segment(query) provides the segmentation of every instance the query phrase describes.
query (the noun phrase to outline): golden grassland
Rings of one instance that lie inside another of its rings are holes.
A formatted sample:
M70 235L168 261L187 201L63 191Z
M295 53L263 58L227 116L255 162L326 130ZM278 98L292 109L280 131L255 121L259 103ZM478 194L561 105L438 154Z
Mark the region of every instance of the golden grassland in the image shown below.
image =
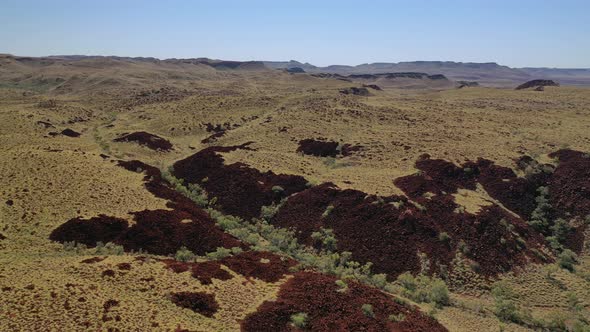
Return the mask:
M166 201L156 198L143 187L142 175L117 167L113 161L137 159L159 167L165 167L207 146L200 141L212 134L206 131L204 124L229 124L231 128L214 145L233 145L253 141L253 150L239 150L223 155L227 163L242 162L260 170L302 175L314 183L333 182L342 188L351 188L382 195L401 194L392 179L415 172L414 161L423 153L457 162L485 157L501 165L513 167L513 159L525 154L541 157L564 146L590 152L590 89L564 87L546 88L544 92L481 88L434 91L390 89L375 91L368 97L342 95L337 91L354 83L277 73L243 73L215 79L181 84L190 92L187 97L169 102L124 105L125 89L107 94L52 95L13 89L0 89L0 233L7 238L0 242L0 288L11 287L0 294L0 330L79 330L87 326L94 330L171 330L180 327L196 331L226 331L239 329L239 321L265 300L274 298L280 284L247 279L234 273L234 278L204 286L188 272L175 274L155 260L139 261L132 255L110 256L98 263L86 264L79 262L92 256L89 250L76 255L48 240L49 232L70 218L95 216L102 213L129 219L129 212L147 209L165 209ZM567 292L576 293L584 308L583 315L589 318L590 260L584 255L576 275L560 269L550 280L543 266L532 266L519 273L503 276L517 294L519 304L530 309L533 316L548 317L558 312L567 313ZM452 295L455 305L437 311L434 316L451 331L498 331L502 325L506 331L524 331L529 329L515 324L501 324L491 311L493 300L487 292L476 294L457 291ZM321 138L364 146L362 151L332 161L296 153L299 139ZM173 291L202 291L215 294L220 310L211 319L175 305L166 297ZM167 153L150 150L132 143L116 143L111 141L123 133L141 130L166 138L174 144L174 150ZM493 200L483 190L459 191L455 200L470 213ZM121 302L107 314L114 319L103 322L103 304L111 298ZM69 128L81 133L79 138L47 134ZM116 264L127 261L133 267L128 271L118 271ZM116 271L115 277L104 277L100 274L108 268ZM55 106L45 108L40 101L55 100ZM50 122L56 128L46 128L37 121Z

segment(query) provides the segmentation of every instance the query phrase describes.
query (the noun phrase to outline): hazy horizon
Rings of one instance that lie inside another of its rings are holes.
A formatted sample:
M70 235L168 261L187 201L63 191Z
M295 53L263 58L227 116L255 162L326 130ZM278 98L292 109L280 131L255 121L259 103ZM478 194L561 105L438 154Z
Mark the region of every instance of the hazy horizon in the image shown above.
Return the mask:
M493 62L514 68L531 67L562 68L590 68L590 45L587 41L590 30L590 23L584 16L590 9L587 2L571 0L562 2L556 7L551 4L528 0L515 3L503 0L492 3L474 3L462 0L439 3L399 1L377 1L362 5L349 1L278 3L267 1L240 2L232 0L221 5L206 2L172 1L166 3L134 1L118 2L112 0L94 3L65 0L51 2L7 0L1 5L0 16L0 52L22 56L74 55L170 58L206 58L242 61L287 61L291 59L321 67L331 65L357 65L366 63L420 61Z

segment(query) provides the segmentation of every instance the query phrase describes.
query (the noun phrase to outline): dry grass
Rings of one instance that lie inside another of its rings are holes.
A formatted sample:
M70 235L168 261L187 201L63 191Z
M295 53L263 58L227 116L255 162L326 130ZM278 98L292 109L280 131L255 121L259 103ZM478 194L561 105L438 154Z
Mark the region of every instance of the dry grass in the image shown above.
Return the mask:
M229 124L233 127L214 144L231 145L252 141L255 151L239 150L224 155L227 162L243 162L261 170L302 175L314 183L330 181L341 187L386 195L402 193L392 184L394 178L415 172L414 162L422 153L458 162L480 157L492 159L505 166L513 166L513 159L525 154L540 156L565 146L590 152L590 90L578 88L548 88L543 92L482 88L472 88L434 92L389 89L369 97L343 96L337 90L355 84L279 73L211 74L204 79L173 84L189 90L191 96L170 102L122 106L118 98L131 92L123 88L110 94L24 95L22 90L0 89L0 233L8 238L0 242L0 287L13 287L0 298L0 330L79 330L86 321L92 329L172 330L178 326L197 331L238 329L239 320L265 300L273 298L280 283L270 284L235 275L233 279L204 286L187 273L174 274L155 261L142 264L129 255L113 256L95 264L78 263L87 256L72 255L48 240L49 232L65 221L76 216L92 217L100 213L122 217L135 210L165 208L165 201L156 198L143 188L142 175L126 171L114 165L113 159L138 159L157 166L166 166L207 146L200 141L210 135L203 124ZM549 282L541 267L532 267L521 273L505 277L518 295L519 303L530 308L535 316L546 317L549 311L565 309L565 290L575 292L583 302L586 317L590 299L588 280L561 270L555 274L555 282ZM452 331L498 331L500 322L489 311L493 303L488 295L473 296L454 294L457 304L438 312L435 316ZM364 146L362 151L329 164L322 158L301 155L295 152L300 139L319 137ZM212 319L175 306L166 297L170 290L214 292L221 309ZM157 152L131 143L115 143L111 140L122 133L143 130L171 140L175 150L168 153ZM460 191L455 199L470 213L491 202L485 191ZM121 305L110 310L109 317L119 315L122 320L101 322L103 302L115 298ZM83 134L80 138L46 136L49 132L70 128ZM102 271L111 268L117 273L114 279L100 277ZM115 264L130 261L131 271L118 271ZM39 107L39 101L56 99L56 107ZM580 272L590 271L589 260L584 257ZM505 331L522 331L524 327L508 324ZM57 128L45 128L36 121L51 122ZM166 79L158 78L153 85L161 85ZM101 152L109 154L111 159L100 158ZM141 281L153 276L154 282ZM70 310L63 308L67 300ZM12 199L15 205L4 204Z

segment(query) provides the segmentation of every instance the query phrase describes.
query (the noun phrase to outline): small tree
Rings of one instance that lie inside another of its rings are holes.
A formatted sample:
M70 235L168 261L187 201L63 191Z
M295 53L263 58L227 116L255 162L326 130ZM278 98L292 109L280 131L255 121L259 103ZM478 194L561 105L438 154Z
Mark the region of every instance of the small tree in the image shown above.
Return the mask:
M576 254L572 251L570 249L566 249L558 255L558 263L560 267L569 271L572 272L575 270L574 265L578 264L578 258Z
M494 298L494 312L497 317L501 320L505 322L519 322L520 320L519 309L513 300L514 294L512 290L504 280L499 282L495 283L492 289L492 295Z

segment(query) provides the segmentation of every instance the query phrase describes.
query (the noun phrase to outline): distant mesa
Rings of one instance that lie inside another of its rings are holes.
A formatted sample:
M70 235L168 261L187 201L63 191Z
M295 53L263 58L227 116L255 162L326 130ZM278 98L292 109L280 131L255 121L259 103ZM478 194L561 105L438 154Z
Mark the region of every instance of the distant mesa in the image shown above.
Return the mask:
M145 146L153 150L170 151L172 148L172 144L167 140L163 138L153 134L143 131L128 134L124 134L118 138L114 139L115 142L136 142L137 144Z
M305 73L305 70L299 67L290 67L292 68L288 68L285 70L289 73Z
M351 88L340 89L339 91L341 94L350 95L369 96L370 94L369 90L367 88L363 87L349 87Z
M346 76L351 79L368 79L370 80L382 78L389 79L402 78L419 79L442 80L448 80L446 76L441 74L430 75L426 73L418 72L396 72L392 73L367 74L354 74Z
M552 80L535 79L537 80L532 80L522 84L517 87L516 86L516 90L520 90L530 88L540 87L551 86L561 86L556 82Z

